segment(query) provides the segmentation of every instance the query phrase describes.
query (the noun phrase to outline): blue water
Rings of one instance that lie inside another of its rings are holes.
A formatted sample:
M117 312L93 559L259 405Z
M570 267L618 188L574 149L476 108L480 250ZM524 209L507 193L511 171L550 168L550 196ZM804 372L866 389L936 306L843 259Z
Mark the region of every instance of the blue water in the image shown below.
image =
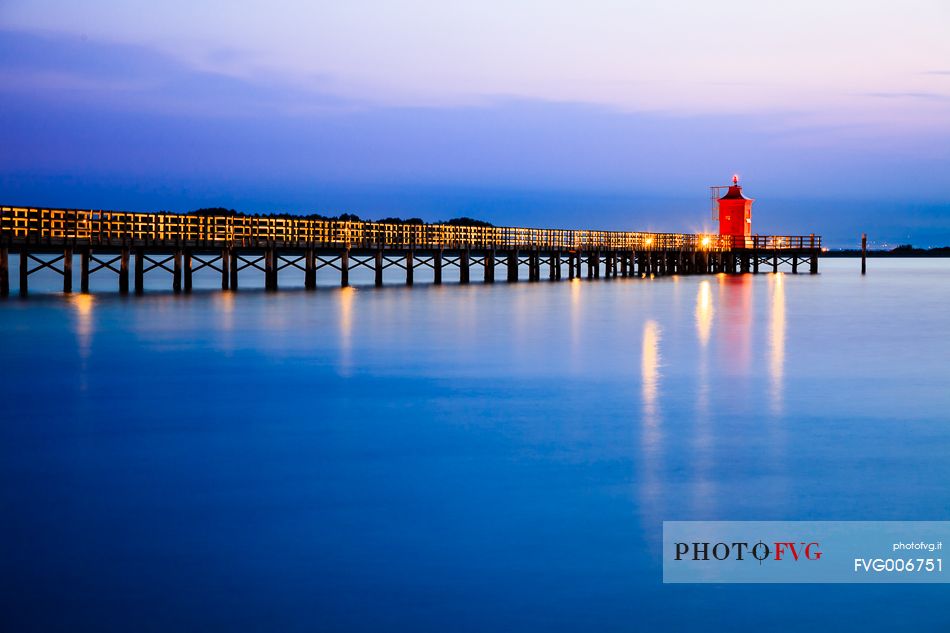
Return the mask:
M660 547L662 520L950 520L950 260L872 260L870 274L861 279L855 260L825 260L821 276L759 275L433 287L224 293L208 290L182 297L155 290L143 297L37 295L0 301L0 517L0 630L7 631L732 631L950 631L947 585L662 585Z

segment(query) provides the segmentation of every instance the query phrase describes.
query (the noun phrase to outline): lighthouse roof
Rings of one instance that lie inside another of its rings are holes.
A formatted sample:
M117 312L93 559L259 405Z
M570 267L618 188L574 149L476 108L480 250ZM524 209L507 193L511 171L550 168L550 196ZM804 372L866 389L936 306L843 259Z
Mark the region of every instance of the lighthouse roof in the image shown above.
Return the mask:
M735 199L744 200L753 200L746 197L742 194L742 187L738 185L729 186L727 193L718 200L731 200Z

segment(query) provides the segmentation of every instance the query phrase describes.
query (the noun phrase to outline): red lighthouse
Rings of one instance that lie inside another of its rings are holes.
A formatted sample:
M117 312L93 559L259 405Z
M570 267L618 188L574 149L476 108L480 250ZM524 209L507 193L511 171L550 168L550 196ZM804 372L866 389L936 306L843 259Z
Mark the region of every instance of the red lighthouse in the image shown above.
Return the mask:
M733 237L734 246L745 246L747 239L751 234L751 210L754 199L745 197L742 193L742 188L738 183L738 176L733 176L733 181L726 194L718 199L718 206L720 234L724 236L728 235Z

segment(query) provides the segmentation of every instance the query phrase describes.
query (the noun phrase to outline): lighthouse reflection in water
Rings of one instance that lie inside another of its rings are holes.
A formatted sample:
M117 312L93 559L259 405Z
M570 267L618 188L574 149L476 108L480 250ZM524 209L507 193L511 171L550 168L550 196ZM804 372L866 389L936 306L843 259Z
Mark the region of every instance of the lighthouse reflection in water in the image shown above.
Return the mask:
M375 289L370 278L356 288L280 293L197 291L189 297L150 293L133 301L103 292L92 299L39 296L0 308L5 376L0 383L0 475L4 520L4 577L19 579L1 598L8 630L125 630L147 621L154 630L709 630L800 630L794 618L775 618L773 588L663 586L659 540L663 520L949 519L950 385L945 362L950 356L950 270L943 260L882 261L862 280L853 261L827 260L820 275L738 275ZM947 630L947 610L927 607L895 627L892 588L880 586L795 587L793 596L826 628L869 631ZM905 588L901 595L915 604L942 605L945 595L935 586Z

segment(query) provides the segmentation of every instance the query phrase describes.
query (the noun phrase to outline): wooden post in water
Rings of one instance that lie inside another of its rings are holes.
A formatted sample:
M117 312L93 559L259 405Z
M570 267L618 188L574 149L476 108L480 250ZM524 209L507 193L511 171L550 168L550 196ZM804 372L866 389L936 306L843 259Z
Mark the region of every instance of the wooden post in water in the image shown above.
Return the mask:
M494 283L495 263L495 255L494 250L489 249L485 254L484 265L484 283Z
M63 293L72 293L73 269L72 265L73 261L73 248L70 246L66 246L64 250L63 269Z
M119 292L122 294L128 294L129 290L129 266L130 250L128 246L123 246L120 251L119 287Z
M411 286L414 282L414 253L410 249L406 255L405 265L406 269L406 285Z
M443 251L441 247L433 253L433 270L434 278L433 282L436 286L442 283L443 255Z
M519 264L518 259L519 259L517 250L509 250L507 256L507 281L511 283L518 281L518 272Z
M460 284L468 284L470 281L470 270L469 249L465 248L460 252L459 256L460 278Z
M0 296L5 297L9 295L9 274L8 247L4 246L0 248Z
M173 258L173 291L177 293L181 292L182 276L182 250L178 248L174 251Z
M341 283L341 287L349 287L349 248L341 250L340 257Z
M229 274L229 254L227 249L223 248L220 253L221 267L221 290L228 290L230 277Z
M82 249L80 256L80 265L81 269L80 276L81 293L89 293L89 272L90 258L91 254L90 249L87 247Z
M134 275L134 290L135 294L140 295L144 293L144 247L137 247L135 252Z
M190 249L186 249L183 254L184 274L184 292L189 293L192 291L192 278L193 274L192 253Z
M384 268L383 269L384 262L383 249L377 249L374 258L374 283L376 287L382 287L384 282L383 280Z
M269 291L274 290L273 283L273 279L274 257L273 258L274 248L266 248L264 254L265 291Z
M866 268L867 246L867 234L863 232L862 236L861 249L861 274L864 275L866 274Z
M240 258L237 250L232 247L229 252L230 262L230 288L233 292L238 290L238 283L240 263Z
M21 247L19 259L19 292L20 296L28 296L28 285L29 261L26 244Z

